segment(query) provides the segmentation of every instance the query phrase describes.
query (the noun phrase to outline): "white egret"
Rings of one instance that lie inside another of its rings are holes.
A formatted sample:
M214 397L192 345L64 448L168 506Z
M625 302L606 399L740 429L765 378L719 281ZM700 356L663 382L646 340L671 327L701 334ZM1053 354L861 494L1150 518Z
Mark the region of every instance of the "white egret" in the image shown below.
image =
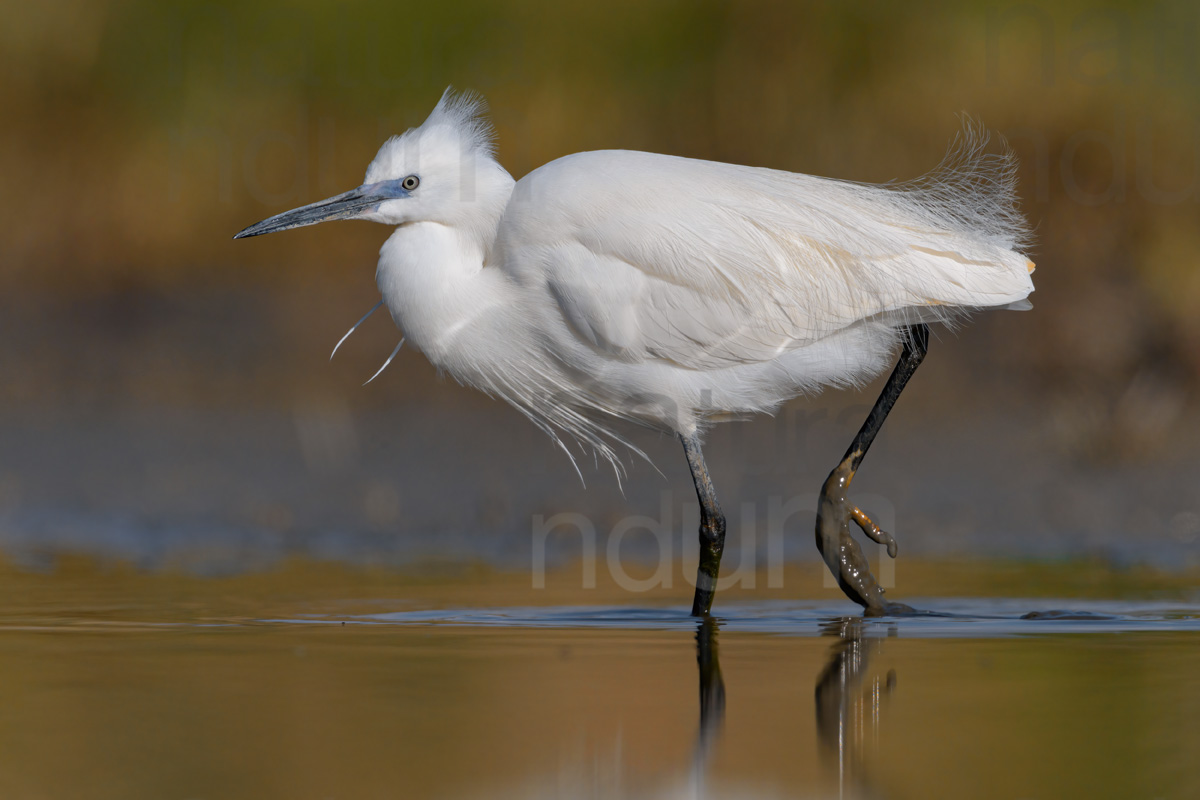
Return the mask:
M396 227L382 247L375 277L384 302L404 337L444 373L512 404L568 451L563 438L591 447L619 468L613 419L634 420L675 433L683 444L700 503L701 555L692 612L702 617L711 610L726 526L701 452L704 428L729 416L769 411L793 396L829 386L858 386L884 371L897 344L901 358L867 420L821 490L816 532L819 550L845 593L872 614L904 611L908 607L886 601L849 529L851 520L895 557L895 541L847 499L848 485L887 414L928 349L928 325L983 307L1018 307L1032 290L1032 263L1022 253L1029 231L1015 204L1015 161L1011 153L986 155L982 138L970 129L938 169L911 184L866 185L774 170L632 151L584 152L556 159L516 182L494 158L493 135L481 98L446 92L425 123L385 142L355 190L263 220L236 234L238 239L339 219L365 219Z

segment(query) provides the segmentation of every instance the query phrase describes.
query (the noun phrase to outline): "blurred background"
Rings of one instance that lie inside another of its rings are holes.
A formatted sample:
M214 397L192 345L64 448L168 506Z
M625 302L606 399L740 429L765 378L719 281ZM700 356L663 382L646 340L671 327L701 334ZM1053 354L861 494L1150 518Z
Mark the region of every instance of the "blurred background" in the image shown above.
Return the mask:
M644 430L629 432L662 472L632 458L623 491L612 474L582 459L586 490L561 452L512 410L437 376L420 354L405 348L377 381L362 387L400 338L386 314L375 315L328 361L331 346L378 299L373 266L388 229L362 223L329 225L235 243L230 236L257 219L355 187L382 140L422 122L447 85L483 92L492 107L500 160L515 177L568 152L612 148L648 150L873 182L914 178L937 164L967 114L1005 137L1020 157L1022 205L1036 231L1034 311L985 314L957 332L942 331L856 482L860 503L898 534L902 554L928 558L1081 559L1173 570L1200 565L1196 389L1200 373L1200 61L1200 7L1185 1L1160 3L614 2L592 5L531 2L58 2L6 4L0 35L0 175L0 553L18 569L51 569L65 554L219 574L269 568L295 556L361 566L442 562L526 569L539 547L535 515L580 514L603 537L633 514L652 520L619 543L631 560L692 542L696 502L676 441ZM789 560L812 562L811 502L875 397L878 387L790 403L777 416L717 428L708 457L735 534L728 566L763 564L773 535ZM571 527L546 538L551 562L580 552Z

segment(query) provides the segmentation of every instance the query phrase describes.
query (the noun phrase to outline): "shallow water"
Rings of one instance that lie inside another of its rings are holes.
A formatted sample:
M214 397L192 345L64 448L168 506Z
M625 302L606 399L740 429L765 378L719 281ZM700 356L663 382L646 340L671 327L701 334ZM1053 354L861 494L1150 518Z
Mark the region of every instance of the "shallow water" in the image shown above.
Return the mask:
M1010 417L906 426L904 416L888 423L858 496L902 542L902 559L889 565L889 596L935 613L901 619L859 621L813 554L810 498L866 411L795 407L775 419L717 429L708 450L732 522L724 573L739 578L717 598L718 624L704 629L687 616L696 506L690 479L671 439L646 444L665 476L642 466L620 490L609 475L583 489L568 465L532 427L515 425L504 408L419 405L374 410L319 397L289 413L51 407L0 416L0 798L563 798L739 797L1200 798L1200 606L1195 493L1200 464L1191 450L1145 464L1082 468L1046 449L1044 428ZM562 512L588 522L591 539L570 529L539 539L532 520ZM579 560L590 544L596 550L596 588L585 589ZM545 590L530 589L541 548L550 569ZM614 549L615 531L635 517L643 527ZM772 521L772 509L795 506L800 512Z
M700 625L675 604L538 605L481 603L491 590L449 591L467 605L440 601L438 580L415 588L376 574L352 594L335 581L215 580L65 566L44 574L8 572L0 631L0 796L7 798L783 797L1186 798L1200 796L1200 646L1200 607L1193 603L933 598L917 604L930 613L903 619L861 620L841 601L743 600L724 603L713 625ZM1059 610L1040 620L1021 617Z

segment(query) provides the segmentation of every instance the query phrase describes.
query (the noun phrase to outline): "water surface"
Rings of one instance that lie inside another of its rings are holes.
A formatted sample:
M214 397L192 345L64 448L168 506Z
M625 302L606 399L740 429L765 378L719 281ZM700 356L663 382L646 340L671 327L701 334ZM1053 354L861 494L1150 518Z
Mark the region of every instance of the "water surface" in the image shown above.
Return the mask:
M839 600L741 600L724 603L714 623L700 626L672 602L539 605L478 602L491 592L454 590L446 603L433 579L420 588L366 575L356 595L313 578L311 585L141 575L67 564L48 574L10 574L0 631L0 796L8 798L201 798L765 797L1186 798L1200 796L1194 753L1200 752L1200 607L1184 602L933 598L920 604L937 614L864 622ZM1041 620L1022 616L1059 610Z

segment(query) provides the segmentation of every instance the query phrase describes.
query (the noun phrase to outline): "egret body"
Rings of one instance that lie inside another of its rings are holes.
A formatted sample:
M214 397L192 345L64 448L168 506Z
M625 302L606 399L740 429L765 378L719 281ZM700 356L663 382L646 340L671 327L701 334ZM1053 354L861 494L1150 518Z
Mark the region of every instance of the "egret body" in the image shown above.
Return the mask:
M914 184L874 186L759 168L630 151L583 152L557 159L516 181L496 162L481 99L447 92L424 124L384 143L356 190L263 220L236 235L248 237L335 219L366 219L395 227L380 253L376 277L382 300L405 337L439 369L516 407L564 448L574 439L619 466L613 420L633 420L673 432L683 444L701 505L701 554L693 614L710 613L726 527L701 451L705 426L733 415L768 412L793 396L831 386L858 386L884 371L898 345L901 359L865 425L822 488L817 523L817 545L845 593L874 615L907 608L886 601L848 527L851 520L895 555L895 542L846 498L848 484L888 412L928 348L928 323L948 320L972 309L1018 305L1032 290L1032 264L1021 252L1028 231L1015 206L1013 157L987 155L971 136L937 171Z

